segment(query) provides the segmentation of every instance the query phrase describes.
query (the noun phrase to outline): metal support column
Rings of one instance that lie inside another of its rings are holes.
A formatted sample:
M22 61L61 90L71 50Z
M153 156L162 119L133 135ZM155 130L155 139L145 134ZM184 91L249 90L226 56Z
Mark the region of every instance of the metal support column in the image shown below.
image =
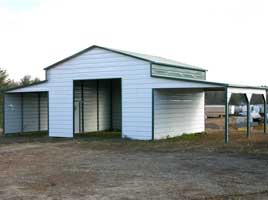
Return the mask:
M110 83L110 130L113 131L113 81L111 78Z
M267 105L266 102L267 104L266 99L264 96L264 133L266 133L267 119Z
M23 119L24 113L24 107L23 109L24 101L24 96L22 92L21 94L21 133L25 132L24 131L24 117Z
M4 136L6 134L5 131L5 93L3 93L3 97L2 108L2 117L3 131Z
M228 91L226 87L225 90L225 143L228 144L229 142L229 106Z
M154 111L155 97L155 89L152 89L152 140L154 140L154 120L155 122L154 117Z
M38 131L42 130L41 129L41 95L39 91L38 93Z
M250 131L251 127L250 122L250 98L247 97L247 137L250 137Z
M81 118L82 126L81 124L82 128L81 126L82 131L80 132L84 133L84 80L82 80L81 83Z
M99 80L96 81L96 85L97 99L97 131L99 131Z

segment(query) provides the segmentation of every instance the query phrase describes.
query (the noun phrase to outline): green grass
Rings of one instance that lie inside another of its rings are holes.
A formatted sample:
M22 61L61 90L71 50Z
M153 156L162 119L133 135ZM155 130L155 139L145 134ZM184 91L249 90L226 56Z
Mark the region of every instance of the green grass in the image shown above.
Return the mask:
M98 150L133 151L141 151L170 152L174 152L178 151L182 152L189 151L200 151L224 153L231 153L235 152L257 154L268 154L268 147L267 138L264 134L252 135L250 139L246 138L245 134L236 133L231 135L231 139L230 144L226 145L224 142L224 133L203 133L185 134L176 137L151 141L132 140L127 138L121 138L121 132L96 132L81 134L76 134L74 138L62 138L48 137L47 132L28 132L30 133L18 134L12 134L4 136L0 136L0 145L20 143L43 143L72 142L67 145L78 145L82 148Z
M76 139L97 140L114 139L121 139L121 132L109 132L103 131L105 132L95 132L85 133L75 134L74 138Z
M37 138L42 137L47 137L48 135L47 131L39 131L35 132L31 132L19 133L6 134L5 137L12 137L10 138L15 137L39 137Z
M205 135L207 133L203 132L202 132L200 133L184 134L183 134L179 136L169 138L169 136L167 139L163 139L161 140L172 141L191 141L199 139Z

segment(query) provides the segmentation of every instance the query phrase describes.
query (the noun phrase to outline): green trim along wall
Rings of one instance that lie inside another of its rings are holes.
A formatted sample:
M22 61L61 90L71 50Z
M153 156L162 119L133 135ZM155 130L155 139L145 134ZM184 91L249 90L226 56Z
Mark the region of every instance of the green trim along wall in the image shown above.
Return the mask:
M206 73L207 72L198 70L181 68L177 67L162 65L156 64L152 64L151 66L151 70L152 76L166 77L171 78L179 78L190 79L205 80L206 78Z

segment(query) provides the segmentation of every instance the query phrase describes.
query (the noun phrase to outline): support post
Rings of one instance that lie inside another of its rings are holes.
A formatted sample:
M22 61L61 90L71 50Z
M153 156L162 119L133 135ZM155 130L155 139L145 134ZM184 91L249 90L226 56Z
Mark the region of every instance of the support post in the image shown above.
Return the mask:
M21 94L21 133L25 132L24 131L24 119L23 118L24 114L24 110L23 106L24 102L24 97L22 92Z
M154 139L154 110L155 96L155 89L152 89L152 142Z
M97 94L97 131L99 131L99 80L97 80L96 83L96 89L97 91L96 90Z
M229 142L229 105L228 90L226 86L225 91L225 143L228 144Z
M251 132L250 134L251 129L250 131L251 128L250 119L250 107L251 95L247 94L246 93L247 105L247 136L249 139Z
M110 83L110 130L113 131L113 81L111 78Z
M82 127L81 130L82 128L82 133L84 133L84 80L82 80L81 83L81 117Z
M267 119L267 108L266 105L267 107L266 103L266 99L264 96L264 133L266 133Z
M73 98L73 137L75 137L75 82L73 79L73 96L72 94ZM49 121L49 92L48 94L48 123ZM48 130L49 132L49 128L48 126ZM49 127L49 122L48 125Z
M4 136L6 134L5 131L5 93L3 93L3 97L2 108L2 118L3 132Z
M38 92L38 131L42 130L41 129L41 99L40 92Z

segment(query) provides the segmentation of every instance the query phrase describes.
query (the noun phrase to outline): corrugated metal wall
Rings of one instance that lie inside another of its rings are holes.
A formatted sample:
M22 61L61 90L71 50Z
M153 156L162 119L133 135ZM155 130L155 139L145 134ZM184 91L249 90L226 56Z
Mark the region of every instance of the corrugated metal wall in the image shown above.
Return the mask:
M121 130L122 128L122 108L121 110L122 102L121 85L121 81L119 80L113 80L112 85L113 90L112 93L112 129L115 130Z
M155 139L165 138L168 136L172 137L178 135L192 133L203 132L205 128L205 124L204 107L204 91L200 90L191 90L167 89L162 89L158 90L155 90L154 121L154 133Z
M110 130L111 128L111 88L111 81L109 80L102 80L100 81L99 82L99 131L101 131Z
M75 102L80 102L81 106L83 103L83 109L80 109L80 114L76 113L74 117L80 117L80 126L80 132L83 132L82 128L84 124L84 132L102 131L111 130L121 130L121 81L117 79L108 79L106 80L93 80L75 81L74 84L75 91L74 92L75 96L74 98ZM78 132L79 128L75 127L76 133ZM74 126L79 126L79 124L76 123ZM79 111L78 108L75 112ZM83 90L83 95L81 94Z
M48 98L47 93L19 93L15 94L5 94L5 117L4 121L5 125L5 133L31 132L38 131L44 131L48 130Z
M48 94L46 93L40 93L40 130L43 131L47 131L48 129Z
M97 131L97 81L84 81L84 131L87 132Z
M30 93L28 94L22 94L23 96L23 132L39 131L39 110L38 106L39 106L38 98L38 94L36 93Z
M4 130L6 134L13 133L21 132L22 125L21 114L21 95L19 94L7 94L6 93L5 98L4 111L5 109L4 116Z

